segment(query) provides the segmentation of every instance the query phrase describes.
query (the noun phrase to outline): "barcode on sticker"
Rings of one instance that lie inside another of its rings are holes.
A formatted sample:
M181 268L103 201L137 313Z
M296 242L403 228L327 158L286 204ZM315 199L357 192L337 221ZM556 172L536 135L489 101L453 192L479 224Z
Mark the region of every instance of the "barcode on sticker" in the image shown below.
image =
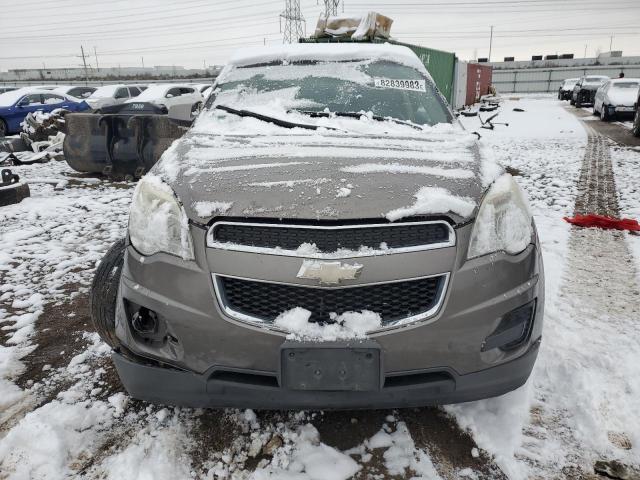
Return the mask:
M388 88L406 90L426 92L426 84L425 80L407 80L395 79L379 78L375 78L374 83L375 87L384 88Z

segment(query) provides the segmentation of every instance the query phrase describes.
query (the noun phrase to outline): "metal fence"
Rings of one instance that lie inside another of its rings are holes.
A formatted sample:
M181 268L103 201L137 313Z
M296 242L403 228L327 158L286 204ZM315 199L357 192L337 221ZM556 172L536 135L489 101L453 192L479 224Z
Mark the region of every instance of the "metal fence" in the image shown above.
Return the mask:
M640 65L610 65L606 66L592 66L545 68L511 69L493 69L493 84L500 93L520 93L557 92L563 80L567 78L576 78L587 75L605 75L616 79L622 71L627 78L640 78Z

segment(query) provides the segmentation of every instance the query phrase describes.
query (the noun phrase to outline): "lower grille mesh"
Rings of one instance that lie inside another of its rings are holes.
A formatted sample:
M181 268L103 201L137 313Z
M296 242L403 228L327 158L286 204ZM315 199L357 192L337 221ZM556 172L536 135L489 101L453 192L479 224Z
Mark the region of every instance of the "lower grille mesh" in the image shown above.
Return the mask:
M280 314L295 307L304 308L312 312L310 322L330 322L330 313L340 314L346 312L368 310L381 314L383 326L403 319L427 312L436 305L444 285L445 275L436 277L357 287L330 289L314 288L270 283L227 277L218 277L221 299L225 306L236 312L270 323Z

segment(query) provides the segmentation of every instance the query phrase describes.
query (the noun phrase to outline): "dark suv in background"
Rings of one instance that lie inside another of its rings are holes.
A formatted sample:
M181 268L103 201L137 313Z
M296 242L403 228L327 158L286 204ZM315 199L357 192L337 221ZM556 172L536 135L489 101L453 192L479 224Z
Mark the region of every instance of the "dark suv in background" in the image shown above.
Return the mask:
M578 109L584 106L593 106L596 92L601 85L610 78L606 76L589 75L589 76L582 76L573 88L572 97L570 101L571 105L575 105Z

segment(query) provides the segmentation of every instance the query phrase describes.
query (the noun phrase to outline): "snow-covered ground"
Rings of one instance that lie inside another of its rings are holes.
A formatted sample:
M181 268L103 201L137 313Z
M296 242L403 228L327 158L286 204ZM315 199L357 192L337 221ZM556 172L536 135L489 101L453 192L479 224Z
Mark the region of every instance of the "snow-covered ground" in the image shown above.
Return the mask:
M525 386L503 397L443 408L445 413L434 409L360 413L207 411L149 405L128 398L115 378L106 347L94 334L82 307L95 265L112 242L123 236L133 186L80 177L61 162L11 168L31 182L32 196L20 204L0 209L0 479L126 478L131 479L235 478L312 479L380 478L503 478L497 467L510 479L565 477L591 470L595 459L615 459L640 467L640 322L637 272L640 266L639 237L605 232L572 230L562 217L572 214L588 135L579 119L548 95L505 101L498 120L510 123L490 131L479 128L478 118L464 118L467 129L480 131L483 142L501 163L509 167L529 197L542 244L546 273L546 311L542 347L533 376ZM623 216L639 218L640 150L610 147ZM51 347L57 362L41 365L36 356L51 334L68 326L70 331ZM451 445L461 445L468 459L455 462L446 454ZM636 249L636 266L629 258L627 245ZM431 421L447 428L425 432ZM611 286L598 280L598 275L612 278ZM452 444L438 439L453 435Z

